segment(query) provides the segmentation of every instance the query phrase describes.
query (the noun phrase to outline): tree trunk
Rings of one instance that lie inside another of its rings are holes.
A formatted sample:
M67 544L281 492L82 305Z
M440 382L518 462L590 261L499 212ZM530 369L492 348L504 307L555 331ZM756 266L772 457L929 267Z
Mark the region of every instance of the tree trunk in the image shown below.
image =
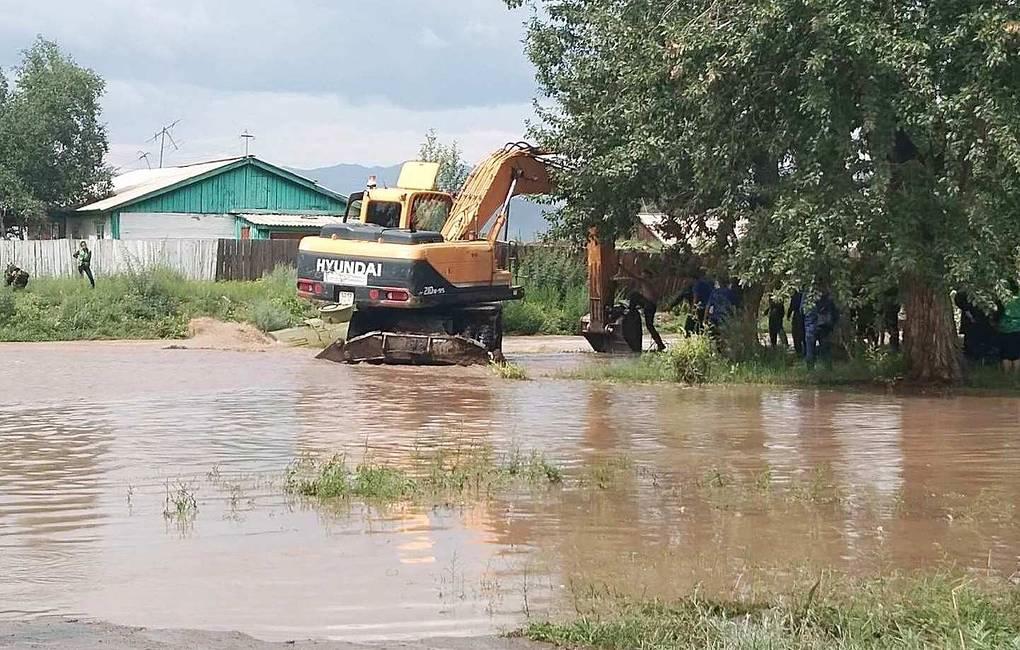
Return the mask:
M905 278L902 288L906 317L903 346L909 379L923 383L957 383L962 380L962 360L949 294L930 282L916 276Z

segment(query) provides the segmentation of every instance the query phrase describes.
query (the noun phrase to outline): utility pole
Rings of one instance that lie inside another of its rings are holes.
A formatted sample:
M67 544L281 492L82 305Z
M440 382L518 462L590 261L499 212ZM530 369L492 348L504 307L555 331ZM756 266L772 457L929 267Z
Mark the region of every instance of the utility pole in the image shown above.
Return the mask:
M245 157L249 157L249 147L250 143L255 137L254 135L249 133L247 129L239 136L244 140L245 148Z
M148 142L154 142L158 139L160 143L159 168L163 168L163 160L166 141L168 138L175 151L179 149L171 134L171 131L181 120L176 120L171 123L162 127Z

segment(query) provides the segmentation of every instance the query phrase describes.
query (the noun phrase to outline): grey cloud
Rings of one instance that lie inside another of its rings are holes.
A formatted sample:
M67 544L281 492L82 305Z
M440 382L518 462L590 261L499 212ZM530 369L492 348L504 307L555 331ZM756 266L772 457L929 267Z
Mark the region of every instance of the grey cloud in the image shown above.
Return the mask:
M0 66L14 63L18 49L29 44L37 32L58 41L80 60L108 78L149 83L186 84L224 91L336 94L353 103L371 104L380 100L408 109L429 110L526 102L536 93L532 71L521 50L523 12L508 12L500 0L216 0L178 0L171 2L152 0L40 0L29 4L21 0L0 0Z

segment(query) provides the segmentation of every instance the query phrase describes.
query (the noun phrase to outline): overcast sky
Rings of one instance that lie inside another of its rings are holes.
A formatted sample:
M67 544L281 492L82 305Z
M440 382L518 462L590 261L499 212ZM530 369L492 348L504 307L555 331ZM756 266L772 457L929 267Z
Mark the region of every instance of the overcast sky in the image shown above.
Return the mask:
M251 151L272 162L308 169L337 163L392 164L414 157L425 130L434 127L443 139L457 139L471 161L511 140L521 139L536 91L532 69L522 50L524 11L508 11L501 0L31 0L0 0L0 66L10 68L38 34L57 42L82 65L95 69L108 82L103 111L111 142L110 164L126 169L146 165L137 159L141 150L158 157L159 145L146 142L164 124L180 119L173 133L181 150L165 154L169 164L243 154L240 133L247 129L256 136Z

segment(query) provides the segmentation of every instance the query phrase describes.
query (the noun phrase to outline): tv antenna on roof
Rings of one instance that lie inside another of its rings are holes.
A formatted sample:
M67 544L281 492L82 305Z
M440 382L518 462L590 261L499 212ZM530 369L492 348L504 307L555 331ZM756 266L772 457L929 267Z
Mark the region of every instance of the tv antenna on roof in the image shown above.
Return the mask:
M138 151L138 156L137 160L143 160L146 162L147 168L151 170L151 164L149 158L151 154L148 152L142 151Z
M247 129L238 137L244 140L245 146L245 157L249 157L249 146L251 142L255 137L254 135L249 133Z
M175 151L179 149L171 134L171 131L181 120L176 120L171 123L162 127L148 142L154 142L158 139L160 142L159 169L163 167L164 150L166 141L168 138Z

